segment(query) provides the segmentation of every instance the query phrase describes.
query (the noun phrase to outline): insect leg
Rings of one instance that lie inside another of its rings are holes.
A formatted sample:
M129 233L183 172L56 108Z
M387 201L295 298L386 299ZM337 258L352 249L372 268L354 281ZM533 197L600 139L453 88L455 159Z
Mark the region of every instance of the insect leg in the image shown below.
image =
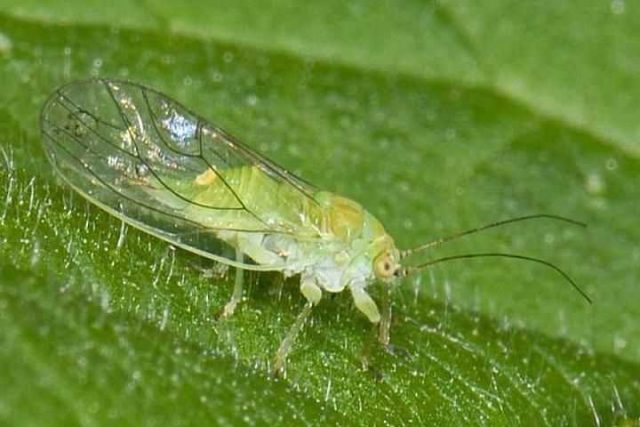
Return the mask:
M359 284L352 284L350 288L354 302L356 306L360 311L366 315L369 320L373 323L378 323L380 320L380 314L376 304L373 300L365 290L363 286Z
M291 350L297 336L304 326L311 313L314 304L310 301L307 301L303 309L297 317L294 323L281 343L274 358L273 369L274 374L279 375L283 373L286 360L288 354Z
M241 268L236 268L235 277L234 287L232 295L230 300L225 306L223 310L222 317L224 318L229 317L233 314L235 309L237 305L241 300L243 295L243 282L244 272ZM236 249L236 261L242 263L244 260L244 255L240 249Z
M379 324L378 335L378 341L385 347L389 346L390 338L390 330L392 317L391 292L389 289L387 292L385 292L381 302L381 319Z
M316 284L314 280L308 278L303 274L301 285L300 289L305 298L314 305L318 304L322 296L322 291L320 287Z

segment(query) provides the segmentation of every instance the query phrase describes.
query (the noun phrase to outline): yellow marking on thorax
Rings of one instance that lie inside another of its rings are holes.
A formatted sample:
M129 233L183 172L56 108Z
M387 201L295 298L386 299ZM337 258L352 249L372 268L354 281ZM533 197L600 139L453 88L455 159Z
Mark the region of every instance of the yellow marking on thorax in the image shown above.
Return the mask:
M210 168L205 171L196 177L194 181L196 185L205 186L210 185L217 180L218 176L214 170Z
M364 216L364 211L358 203L344 197L333 195L331 199L327 214L328 225L333 234L338 237L347 240L355 236L359 236L362 231Z

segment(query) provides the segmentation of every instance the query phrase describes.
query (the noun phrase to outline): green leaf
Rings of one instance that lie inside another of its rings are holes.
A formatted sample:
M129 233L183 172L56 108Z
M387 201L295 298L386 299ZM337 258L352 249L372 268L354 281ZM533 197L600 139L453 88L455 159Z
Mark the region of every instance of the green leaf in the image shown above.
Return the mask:
M5 2L0 8L0 271L0 423L13 425L126 424L378 424L603 425L631 423L640 417L640 314L638 201L640 197L640 80L639 7L631 2L369 2L365 1L261 4L246 0L227 5L201 1L129 3L117 0L99 6L85 2ZM247 296L235 317L220 323L214 316L232 293L229 275L206 273L214 266L123 225L66 188L53 174L41 148L38 119L40 105L56 86L92 75L125 78L151 86L177 99L316 185L354 198L376 215L403 248L498 219L544 211L588 221L588 232L545 221L514 225L452 242L425 255L432 258L459 253L498 251L543 257L567 271L595 300L590 307L553 271L516 260L473 260L442 264L402 284L394 296L393 355L373 345L371 326L352 306L349 295L326 296L296 344L284 379L271 379L268 366L279 343L303 305L295 278L250 274Z

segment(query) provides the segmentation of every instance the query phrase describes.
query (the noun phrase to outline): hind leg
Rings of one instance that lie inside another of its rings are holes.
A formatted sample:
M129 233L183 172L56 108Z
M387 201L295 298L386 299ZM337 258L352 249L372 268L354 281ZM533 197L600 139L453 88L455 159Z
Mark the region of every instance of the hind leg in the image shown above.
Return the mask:
M234 286L233 292L231 298L228 302L224 307L222 314L223 318L229 317L233 314L238 303L242 300L243 294L243 284L244 272L241 268L236 268ZM236 261L240 262L244 262L244 256L242 252L237 249L236 252Z

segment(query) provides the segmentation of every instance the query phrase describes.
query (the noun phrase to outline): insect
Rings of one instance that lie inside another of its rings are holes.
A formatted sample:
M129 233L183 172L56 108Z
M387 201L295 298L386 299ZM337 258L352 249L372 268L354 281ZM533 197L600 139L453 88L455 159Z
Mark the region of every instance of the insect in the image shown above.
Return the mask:
M379 324L379 341L389 344L390 306L380 309L367 290L372 283L379 282L388 290L401 278L440 262L464 258L489 257L509 257L543 264L559 273L585 298L590 299L565 272L547 261L527 256L501 253L466 254L439 258L411 266L406 263L412 255L455 238L513 222L537 218L547 218L583 225L577 221L553 215L532 215L500 221L430 242L409 250L400 250L379 221L356 202L336 194L318 189L265 158L221 129L159 92L135 83L104 79L72 82L56 90L46 102L40 117L45 151L55 169L69 185L90 201L128 224L187 250L236 268L235 284L231 298L223 310L223 316L231 316L242 297L243 270L281 271L286 277L300 275L300 290L306 300L304 307L281 343L274 360L273 369L280 373L297 336L324 292L335 293L349 290L356 306L371 322Z

